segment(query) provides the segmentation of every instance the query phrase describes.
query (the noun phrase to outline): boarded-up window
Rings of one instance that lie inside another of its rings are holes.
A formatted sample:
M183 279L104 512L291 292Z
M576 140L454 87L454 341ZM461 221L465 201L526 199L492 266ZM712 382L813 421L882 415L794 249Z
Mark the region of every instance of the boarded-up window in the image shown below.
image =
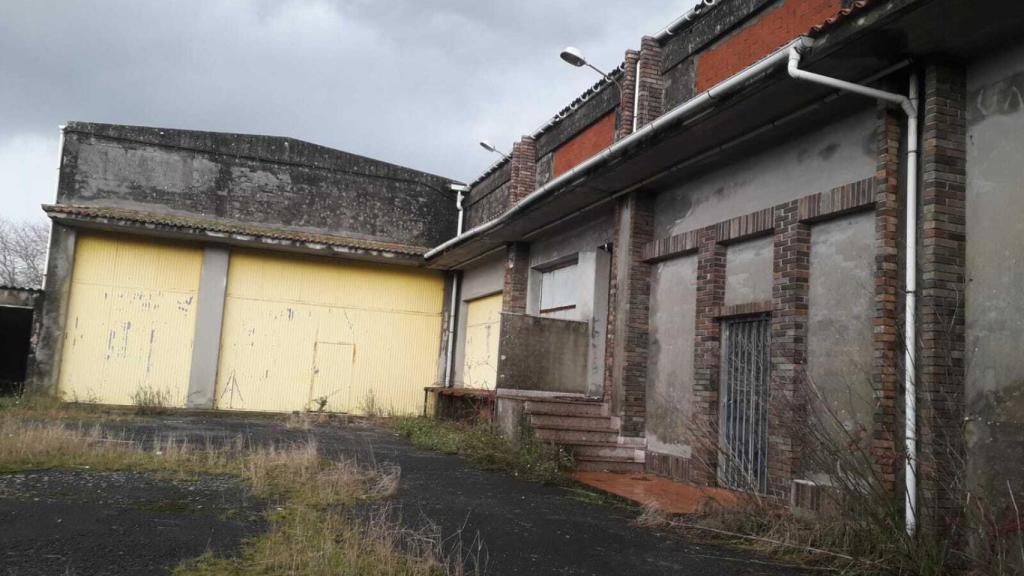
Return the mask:
M576 319L576 312L578 289L578 262L574 260L557 267L542 271L540 312L541 316L564 319Z

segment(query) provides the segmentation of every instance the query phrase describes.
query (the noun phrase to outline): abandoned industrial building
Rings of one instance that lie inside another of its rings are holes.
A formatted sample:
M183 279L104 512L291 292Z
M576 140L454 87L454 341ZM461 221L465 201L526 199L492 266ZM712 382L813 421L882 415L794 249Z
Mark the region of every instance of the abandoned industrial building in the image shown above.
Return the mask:
M129 405L139 393L161 393L172 406L232 410L417 413L455 394L493 402L493 418L511 436L527 425L539 438L573 447L580 468L652 472L684 481L805 499L833 473L810 462L799 424L823 408L871 452L885 485L938 514L958 497L936 472L962 464L973 483L1024 487L1024 194L1024 39L1024 5L1001 0L709 0L626 52L623 62L469 185L287 138L78 123L65 126L56 203L43 207L54 223L45 295L34 354L33 385L79 401Z

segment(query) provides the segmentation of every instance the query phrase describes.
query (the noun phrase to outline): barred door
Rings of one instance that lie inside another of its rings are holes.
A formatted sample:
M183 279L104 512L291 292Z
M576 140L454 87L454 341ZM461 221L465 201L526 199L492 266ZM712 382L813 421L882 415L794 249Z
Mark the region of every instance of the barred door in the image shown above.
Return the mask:
M720 434L719 479L723 486L762 493L767 492L767 417L768 387L770 372L769 340L770 320L765 317L728 320L723 326L722 372Z

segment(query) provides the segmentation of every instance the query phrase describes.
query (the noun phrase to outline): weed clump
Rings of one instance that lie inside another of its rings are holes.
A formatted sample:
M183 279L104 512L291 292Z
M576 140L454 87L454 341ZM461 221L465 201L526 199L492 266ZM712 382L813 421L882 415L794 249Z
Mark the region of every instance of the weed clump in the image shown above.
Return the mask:
M572 454L561 447L541 441L526 433L519 442L513 442L501 436L489 422L480 422L473 424L450 422L422 417L395 417L391 423L394 429L418 448L460 455L476 466L490 470L500 470L529 481L550 484L565 483L565 473L576 465Z

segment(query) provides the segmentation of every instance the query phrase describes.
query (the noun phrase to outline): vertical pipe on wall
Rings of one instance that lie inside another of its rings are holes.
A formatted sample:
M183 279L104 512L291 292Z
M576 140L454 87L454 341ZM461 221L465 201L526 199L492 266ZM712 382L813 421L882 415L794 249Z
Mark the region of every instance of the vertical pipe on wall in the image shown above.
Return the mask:
M917 522L917 458L915 361L916 355L916 329L917 219L919 131L917 110L918 106L918 78L913 72L910 76L908 96L914 113L908 114L907 127L908 150L907 163L906 247L905 284L905 384L904 388L905 402L905 440L906 444L905 475L906 481L905 518L907 534L913 535Z
M638 56L635 67L634 101L633 106L632 130L631 133L635 133L637 129L638 123L640 79L641 70L640 67L640 59Z
M450 308L444 380L443 385L449 388L454 387L454 365L456 321L460 282L460 275L459 271L453 271L452 276ZM452 189L456 192L456 205L458 213L456 237L462 234L464 223L464 212L463 203L465 193L468 187L452 185Z
M917 258L916 253L917 233L918 161L919 137L918 104L918 78L912 72L907 96L881 90L799 69L802 45L797 43L790 50L788 73L792 78L832 87L899 105L906 115L908 146L906 183L907 187L906 223L905 308L905 384L904 388L905 416L905 528L908 534L913 535L917 524L917 465L915 357L916 353L916 286Z

